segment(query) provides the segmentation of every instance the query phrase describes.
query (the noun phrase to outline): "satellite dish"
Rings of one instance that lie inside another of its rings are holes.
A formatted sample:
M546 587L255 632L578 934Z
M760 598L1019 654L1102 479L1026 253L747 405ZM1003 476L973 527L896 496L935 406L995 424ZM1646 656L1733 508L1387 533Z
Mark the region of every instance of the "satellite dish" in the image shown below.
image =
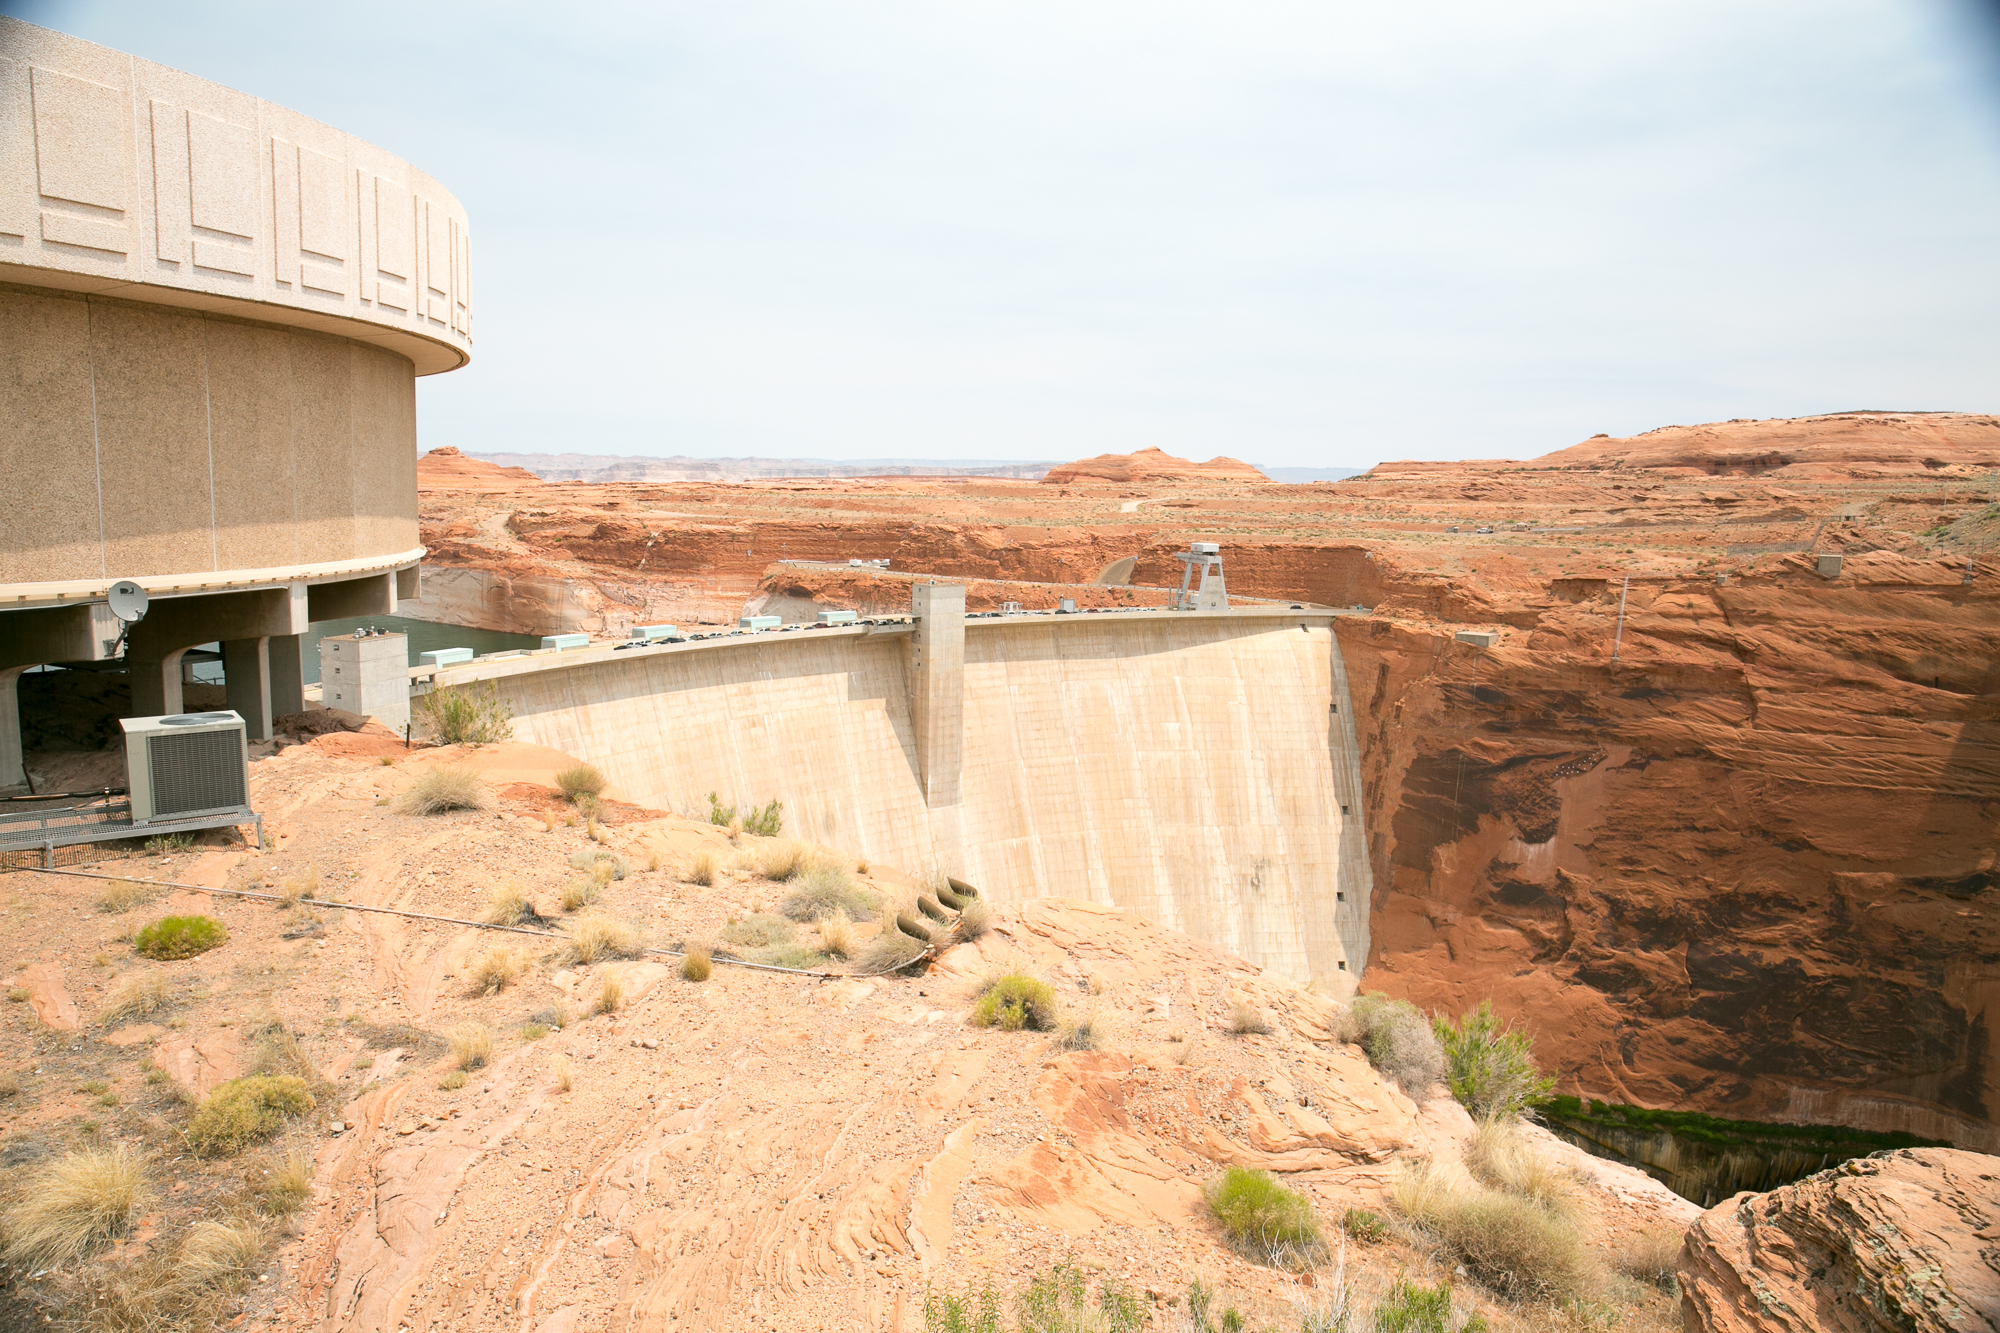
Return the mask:
M149 604L148 594L138 585L130 581L122 580L111 585L107 595L108 608L117 619L128 624L137 622L146 615Z

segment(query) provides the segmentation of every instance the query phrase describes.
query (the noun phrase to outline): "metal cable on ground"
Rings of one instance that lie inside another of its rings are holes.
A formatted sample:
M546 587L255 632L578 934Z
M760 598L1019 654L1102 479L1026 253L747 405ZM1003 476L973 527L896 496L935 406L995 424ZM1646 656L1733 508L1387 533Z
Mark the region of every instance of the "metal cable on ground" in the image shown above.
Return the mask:
M382 906L305 898L287 899L285 895L207 886L90 871L34 867L4 867L7 872L63 875L146 884L188 891L279 903L291 901L301 905L393 915L411 919L563 941L571 939L565 933L440 916ZM877 972L849 973L788 968L710 953L711 961L747 969L828 979L865 979L889 975L936 956L934 943L908 961ZM685 959L686 952L646 945L645 954ZM883 929L894 929L893 923Z

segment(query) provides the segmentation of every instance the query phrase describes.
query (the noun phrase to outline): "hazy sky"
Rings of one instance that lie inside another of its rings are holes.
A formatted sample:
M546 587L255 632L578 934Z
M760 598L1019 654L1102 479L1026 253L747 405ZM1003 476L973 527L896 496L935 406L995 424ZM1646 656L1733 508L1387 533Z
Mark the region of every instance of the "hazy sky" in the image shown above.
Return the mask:
M470 368L419 382L420 443L497 450L824 457L1063 458L1146 446L1283 465L1362 466L1390 457L1532 456L1606 430L1867 407L2000 411L2000 25L1969 0L1632 0L1619 3L922 2L570 4L1 3L0 9L311 113L412 160L457 193L472 219L477 348Z

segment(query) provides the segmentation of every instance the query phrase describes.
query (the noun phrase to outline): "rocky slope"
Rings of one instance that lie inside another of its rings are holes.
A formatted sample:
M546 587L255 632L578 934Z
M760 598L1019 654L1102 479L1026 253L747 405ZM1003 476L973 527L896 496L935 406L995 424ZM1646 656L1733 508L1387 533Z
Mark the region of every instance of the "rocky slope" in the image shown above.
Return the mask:
M1846 414L1793 422L1733 422L1592 442L1528 463L1388 465L1339 485L824 481L721 486L524 486L506 493L427 488L424 536L441 565L510 584L523 607L583 606L591 629L648 620L729 621L750 602L802 619L821 606L900 610L912 575L970 580L974 605L1150 604L1180 575L1171 553L1193 539L1221 542L1232 593L1373 608L1341 633L1361 728L1375 894L1368 985L1447 1009L1487 998L1535 1031L1570 1092L1745 1118L1839 1122L1992 1148L2000 1096L2000 946L1993 934L2000 839L2000 496L1995 419L1957 414ZM1490 652L1453 642L1468 627L1500 635ZM1838 578L1820 577L1817 556L1843 555ZM890 559L887 575L848 566L849 559Z
M1158 485L1188 483L1262 483L1271 480L1253 466L1221 455L1204 462L1182 459L1153 447L1126 454L1105 454L1052 468L1040 479L1044 485L1111 484Z
M217 847L98 868L184 884L267 892L317 871L314 897L349 909L166 890L114 912L89 908L106 881L30 872L0 878L21 1002L0 1015L0 1072L14 1089L0 1121L0 1203L19 1199L54 1154L120 1143L146 1154L156 1193L116 1248L76 1269L0 1279L0 1323L72 1314L175 1256L196 1220L257 1216L268 1178L292 1151L310 1162L308 1194L288 1222L259 1221L272 1246L206 1312L237 1329L813 1330L918 1329L925 1288L1009 1287L1063 1259L1132 1284L1163 1323L1167 1299L1199 1277L1263 1327L1289 1317L1300 1284L1225 1248L1200 1205L1200 1188L1229 1163L1270 1169L1307 1194L1329 1222L1350 1206L1381 1208L1388 1182L1419 1157L1457 1174L1472 1122L1441 1090L1414 1102L1334 1034L1332 1005L1189 938L1087 903L1037 902L919 976L802 976L721 966L704 982L683 981L666 958L565 962L557 939L476 929L494 885L514 882L562 930L558 897L577 855L612 848L630 865L596 907L635 924L653 944L717 936L771 908L786 890L755 873L762 840L605 798L601 843L570 822L550 782L571 757L520 744L409 753L388 735L340 732L255 763L252 794L276 840L267 852ZM306 1074L320 1103L286 1135L221 1159L188 1152L185 1103L256 1067ZM1591 1252L1611 1259L1644 1231L1683 1227L1698 1211L1639 1174L1598 1163L1539 1134L1533 1140L1563 1169L1583 1173ZM1012 968L1054 981L1066 1019L1091 1023L1100 1048L1065 1052L1048 1035L970 1027L966 1012L982 978ZM383 804L428 768L469 765L502 795L501 809L415 818ZM227 925L226 945L181 963L134 959L132 926L167 913L199 912ZM1346 1250L1347 1273L1365 1296L1436 1261L1394 1238ZM1628 1328L1665 1329L1668 1298L1639 1289L1612 1294ZM106 1006L135 975L166 983L156 1011L114 1017ZM447 1044L469 1028L490 1034L491 1056L454 1085ZM526 970L495 992L479 980L480 958L495 945L519 948ZM1512 1333L1547 1325L1468 1288L1464 1297ZM916 883L890 867L868 866L862 881L891 900L907 901ZM1261 1009L1272 1030L1237 1036L1230 1006ZM688 875L702 854L722 865L706 887Z

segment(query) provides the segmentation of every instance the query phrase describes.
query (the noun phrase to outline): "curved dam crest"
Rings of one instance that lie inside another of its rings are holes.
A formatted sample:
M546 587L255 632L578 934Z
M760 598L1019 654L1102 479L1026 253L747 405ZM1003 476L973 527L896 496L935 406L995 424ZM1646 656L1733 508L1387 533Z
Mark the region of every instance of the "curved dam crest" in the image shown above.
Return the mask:
M915 622L475 663L437 673L440 687L487 679L514 713L515 735L594 762L631 802L699 814L711 789L735 801L783 800L789 832L917 871L939 870L969 880L999 904L1056 896L1113 905L1226 947L1282 978L1350 991L1367 956L1370 874L1361 814L1359 762L1345 675L1330 613L1263 610L964 620L960 588L920 584Z

